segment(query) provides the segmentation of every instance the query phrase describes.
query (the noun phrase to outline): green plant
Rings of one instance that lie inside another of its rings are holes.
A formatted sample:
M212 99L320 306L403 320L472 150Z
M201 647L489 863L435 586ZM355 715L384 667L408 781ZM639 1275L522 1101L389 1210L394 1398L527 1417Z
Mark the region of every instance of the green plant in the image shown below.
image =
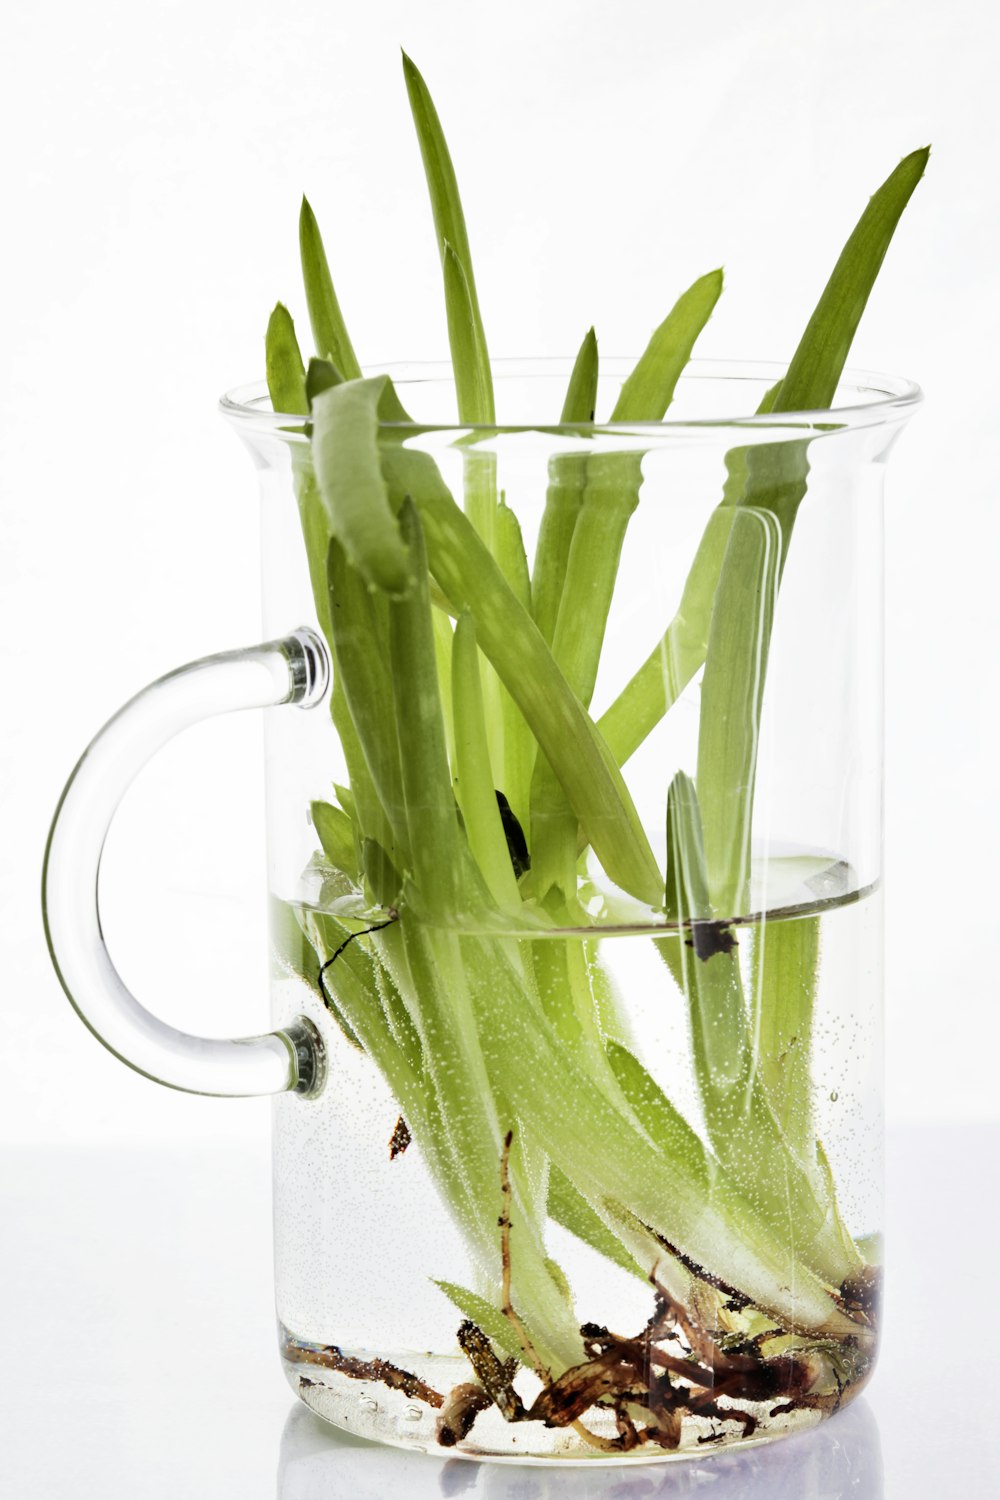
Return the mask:
M441 264L464 457L461 505L430 457L405 443L414 430L388 377L364 378L338 306L317 222L304 201L300 224L302 267L316 354L305 366L288 312L279 303L267 328L267 376L273 404L310 443L294 449L295 483L318 618L335 662L332 714L349 770L349 785L311 811L326 861L376 916L277 910L277 947L383 1075L484 1280L478 1290L439 1282L462 1316L458 1337L477 1379L439 1404L441 1441L456 1441L491 1402L510 1418L576 1425L587 1443L676 1446L687 1413L755 1424L749 1411L715 1405L721 1395L822 1406L862 1380L870 1358L874 1272L839 1218L832 1176L812 1121L808 1049L817 970L818 918L778 925L755 957L749 996L731 918L746 909L756 749L775 598L809 473L809 439L736 448L666 636L597 722L589 712L624 537L641 495L643 450L557 457L532 568L481 438L497 425L491 371L458 189L439 120L421 75L404 57L404 71L429 187ZM588 923L580 898L580 858L589 846L621 890L674 929L656 944L690 1011L691 1049L706 1135L698 1135L659 1088L615 1018L596 940L540 935ZM927 162L920 150L905 158L871 199L835 267L781 382L766 395L763 412L812 411L830 406L859 320L897 222ZM697 777L676 773L668 795L666 871L658 867L621 769L696 674L702 672ZM652 1320L635 1341L582 1322L564 1274L546 1249L549 1217L656 1290ZM658 423L723 286L716 270L682 294L622 387L611 421ZM591 329L580 347L559 421L594 431L599 351ZM597 1402L615 1410L618 1438L598 1438L581 1420ZM542 1389L529 1407L512 1385L517 1366L533 1368ZM786 1066L782 1037L800 1043Z

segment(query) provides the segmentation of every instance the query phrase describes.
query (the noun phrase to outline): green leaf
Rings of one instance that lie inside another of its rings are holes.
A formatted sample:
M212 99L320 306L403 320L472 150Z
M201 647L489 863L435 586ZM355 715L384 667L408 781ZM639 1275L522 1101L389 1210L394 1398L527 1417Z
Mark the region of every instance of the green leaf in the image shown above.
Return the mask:
M270 901L271 956L278 976L283 978L290 973L307 986L331 1015L348 1043L361 1051L363 1047L329 986L319 987L319 967L322 961L316 953L315 946L303 928L304 917L295 907L273 895Z
M393 595L403 595L413 581L412 564L389 500L379 464L377 439L379 402L387 385L386 377L345 382L318 395L314 403L312 448L316 475L333 534L367 583Z
M745 1009L734 933L730 926L712 919L699 798L692 780L678 771L670 785L667 806L667 871L664 908L667 917L682 926L678 936L658 941L658 946L688 1001L696 1076L707 1115L728 1107L729 1091L747 1081L750 1052ZM739 1109L729 1126L739 1125Z
M319 997L318 974L319 964L312 945L304 932L295 908L290 904L272 895L269 899L269 927L272 960L279 977L291 973L302 982Z
M767 670L775 594L782 575L799 506L807 489L808 443L787 441L754 446L746 451L746 485L739 510L750 519L733 527L716 591L703 680L697 780L705 821L705 851L713 901L724 916L744 910L748 899L749 861L760 718ZM833 401L851 343L898 221L924 171L929 153L925 148L907 156L871 198L839 258L772 403L774 413L824 408Z
M458 619L453 638L452 661L456 787L471 851L497 904L515 911L521 904L494 785L484 720L479 655L472 616L464 612Z
M400 512L401 531L410 556L412 584L407 593L389 601L390 657L412 870L423 910L442 918L476 906L478 892L465 861L448 761L436 666L425 545L419 516L411 498L406 498Z
M723 288L723 272L720 268L698 279L679 299L669 314L655 331L632 373L624 383L612 415L612 422L661 421L671 403L677 382L690 357L694 344L714 309Z
M576 357L560 418L561 424L594 423L599 370L598 347L595 330L592 326L586 334Z
M425 171L445 280L446 307L461 422L492 424L495 419L487 345L478 303L468 237L455 172L440 121L423 77L405 52L402 58L405 81Z
M489 985L473 988L482 1043L490 1065L502 1069L505 1092L523 1131L530 1131L586 1199L609 1210L624 1199L632 1215L702 1267L727 1279L792 1327L842 1334L852 1332L850 1322L836 1306L821 1281L800 1256L796 1237L767 1226L727 1172L714 1168L705 1147L702 1166L694 1172L683 1155L672 1157L660 1151L637 1123L633 1123L611 1089L597 1089L577 1057L540 1024L537 1004L526 996L503 948L494 942L483 958L489 973ZM712 1191L705 1193L703 1173L708 1170Z
M607 1056L625 1098L643 1127L657 1146L672 1158L684 1160L693 1176L703 1179L706 1194L711 1189L704 1148L698 1136L634 1054L619 1043L609 1040L606 1044Z
M639 899L656 905L661 899L662 879L623 777L583 707L555 663L545 641L468 517L458 507L430 456L397 443L391 431L383 431L382 462L394 496L411 496L419 512L432 573L455 609L473 614L480 649L492 664L548 758L570 804L610 877Z
M552 640L552 654L584 708L589 708L594 689L626 530L638 502L642 478L640 453L597 453L585 459L585 481L566 562L559 609ZM533 881L542 900L552 887L560 888L568 898L576 885L577 825L554 781L551 765L541 758L536 763L531 785Z
M354 878L358 872L358 864L353 825L346 813L339 808L319 800L310 803L311 817L324 853L330 864Z
M562 598L570 549L586 480L586 456L574 454L559 454L550 460L546 503L539 529L532 575L532 607L536 623L545 640L551 644Z
M378 905L385 908L393 907L399 898L402 887L401 878L391 858L382 845L372 838L366 837L363 842L362 853L365 878Z
M659 643L598 723L618 763L623 765L655 727L702 665L707 648L711 611L732 526L731 509L746 496L750 455L764 450L740 448L730 453L724 503L712 514L690 570L679 608ZM841 377L851 342L891 233L926 163L927 151L917 151L903 161L871 201L841 257L799 343L788 372L795 375L795 385L787 386L787 377L768 390L757 409L759 414L819 408L829 403ZM794 488L786 488L783 520L794 519ZM763 460L756 458L756 490L764 489Z
M804 917L793 920L760 922L753 928L753 1023L758 1071L772 1109L791 1146L804 1160L814 1148L811 1066L813 1016L818 982L820 918Z
M613 1263L648 1284L648 1278L646 1273L586 1199L581 1195L557 1165L553 1163L550 1169L548 1201L548 1213L553 1220Z
M691 780L681 771L673 779L668 797L667 824L668 856L665 911L682 929L678 935L656 941L657 948L687 1001L695 1076L710 1140L719 1160L778 1237L795 1246L804 1261L838 1286L857 1258L841 1228L822 1177L809 1162L812 1146L801 1156L793 1148L772 1105L754 1053L744 997L735 929L712 918L698 795Z
M545 642L473 528L448 494L415 489L413 494L421 514L433 571L448 597L475 617L478 642L520 709L553 768L569 802L609 875L625 889L654 905L660 900L660 875L626 785L590 719L557 666Z
M505 1355L515 1358L521 1365L525 1357L510 1322L497 1308L477 1294L449 1281L432 1279L437 1286L463 1315L477 1325L490 1341L501 1349Z
M521 710L506 687L500 684L499 691L503 746L502 777L498 782L522 828L527 831L530 811L530 784L536 749L535 740ZM530 615L532 605L530 579L521 528L514 511L501 501L495 508L493 518L493 551L499 567L523 609Z
M603 452L588 457L583 491L566 562L566 575L552 642L553 655L584 706L589 707L598 671L606 627L628 524L639 502L639 493L642 482L641 453Z
M710 899L718 916L727 918L745 913L748 902L754 780L770 639L782 557L782 532L778 521L771 509L744 504L736 509L713 610L702 686L697 782L703 822L705 858Z
M563 594L571 542L582 499L586 475L586 459L583 455L559 454L550 461L547 497L537 539L532 577L532 608L536 622L546 641L551 643ZM595 333L592 327L585 336L575 361L560 419L564 423L590 423L594 422L598 377L598 347Z
M351 779L362 813L361 834L377 836L397 861L405 867L408 857L408 836L391 670L385 600L369 589L357 569L351 566L340 543L333 541L328 549L328 580L330 600L331 640L335 664L334 706L338 731L351 769ZM358 750L366 773L358 777ZM374 807L367 793L369 787L377 800ZM348 718L339 711L342 698Z
M299 221L299 234L301 265L308 308L317 354L323 359L331 361L346 379L357 379L362 373L348 334L334 289L324 246L315 216L307 200L303 196Z
M328 360L312 357L309 362L305 379L306 394L311 408L317 397L327 391L343 383L343 376L333 363Z
M927 165L931 147L917 149L902 160L870 200L842 252L802 336L771 409L778 413L824 409L831 405L862 314L900 218Z
M680 603L662 639L598 721L598 727L619 764L623 766L661 720L704 664L714 597L733 522L734 508L720 503L712 512L685 582Z
M265 358L267 383L273 409L276 413L303 415L308 414L309 406L306 390L304 365L295 332L293 320L286 307L278 302L270 315L265 338Z
M460 421L472 424L492 425L495 420L492 380L482 326L473 302L469 280L463 265L451 244L446 241L443 250L443 267L445 298L452 358L455 375Z

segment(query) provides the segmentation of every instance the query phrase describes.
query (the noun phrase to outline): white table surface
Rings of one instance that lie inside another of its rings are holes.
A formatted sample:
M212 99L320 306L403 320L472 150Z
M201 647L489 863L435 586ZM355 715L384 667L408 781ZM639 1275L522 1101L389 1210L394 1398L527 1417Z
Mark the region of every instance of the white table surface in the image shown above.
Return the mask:
M5 1500L161 1500L204 1496L219 1500L437 1500L455 1496L512 1500L632 1500L709 1494L719 1500L914 1500L1000 1496L1000 1407L995 1396L997 1199L1000 1126L899 1131L890 1136L889 1260L885 1338L880 1364L866 1398L810 1434L751 1451L660 1467L561 1470L472 1464L379 1448L331 1430L295 1402L278 1367L272 1313L268 1161L258 1146L136 1150L33 1148L0 1152L0 1268L4 1297L0 1390L0 1492Z

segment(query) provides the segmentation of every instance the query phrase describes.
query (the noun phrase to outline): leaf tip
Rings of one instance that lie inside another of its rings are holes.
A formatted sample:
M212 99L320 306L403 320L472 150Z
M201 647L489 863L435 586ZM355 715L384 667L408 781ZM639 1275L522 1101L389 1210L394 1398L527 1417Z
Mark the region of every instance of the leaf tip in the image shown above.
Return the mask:
M272 309L268 319L267 332L269 336L280 325L292 322L290 314L285 304L279 300Z

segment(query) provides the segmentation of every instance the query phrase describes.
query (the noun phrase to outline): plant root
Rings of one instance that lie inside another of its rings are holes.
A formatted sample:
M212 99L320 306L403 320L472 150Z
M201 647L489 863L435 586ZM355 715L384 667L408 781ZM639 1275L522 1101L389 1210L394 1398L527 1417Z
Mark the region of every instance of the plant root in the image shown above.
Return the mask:
M351 1379L377 1382L400 1391L411 1399L420 1400L437 1410L445 1406L445 1397L417 1376L379 1357L366 1360L344 1354L337 1345L309 1345L300 1343L287 1330L283 1330L282 1351L284 1358L290 1362L311 1365L340 1373ZM300 1383L307 1377L300 1377Z
M699 1316L675 1300L652 1273L655 1307L643 1330L634 1337L621 1336L594 1322L580 1326L584 1359L553 1378L539 1355L512 1299L510 1154L514 1132L507 1131L500 1160L500 1311L511 1327L523 1361L542 1385L529 1405L513 1385L521 1365L516 1357L500 1358L485 1332L468 1317L458 1326L457 1340L475 1375L443 1395L415 1375L379 1357L367 1360L345 1355L337 1346L304 1345L285 1333L285 1358L358 1379L379 1382L437 1410L437 1442L451 1448L467 1438L480 1414L494 1406L507 1423L538 1422L551 1429L573 1428L587 1446L622 1454L647 1445L673 1452L680 1447L685 1419L709 1420L715 1428L696 1437L700 1446L726 1442L725 1424L739 1424L743 1440L754 1435L762 1420L807 1410L829 1415L861 1388L872 1365L866 1353L877 1316L880 1273L868 1268L839 1289L837 1301L858 1323L858 1337L807 1340L771 1323L762 1331L732 1332L733 1323L753 1330L754 1319L741 1316L750 1304L745 1297L663 1242L665 1248L695 1275L705 1295L698 1300ZM613 1418L615 1437L602 1436L583 1424L587 1413ZM723 1328L704 1327L710 1308L717 1308ZM317 1384L302 1375L299 1388Z
M473 1383L464 1383L453 1388L437 1420L436 1428L438 1444L443 1447L452 1447L467 1437L479 1412L487 1409L493 1404L493 1400L480 1385Z

